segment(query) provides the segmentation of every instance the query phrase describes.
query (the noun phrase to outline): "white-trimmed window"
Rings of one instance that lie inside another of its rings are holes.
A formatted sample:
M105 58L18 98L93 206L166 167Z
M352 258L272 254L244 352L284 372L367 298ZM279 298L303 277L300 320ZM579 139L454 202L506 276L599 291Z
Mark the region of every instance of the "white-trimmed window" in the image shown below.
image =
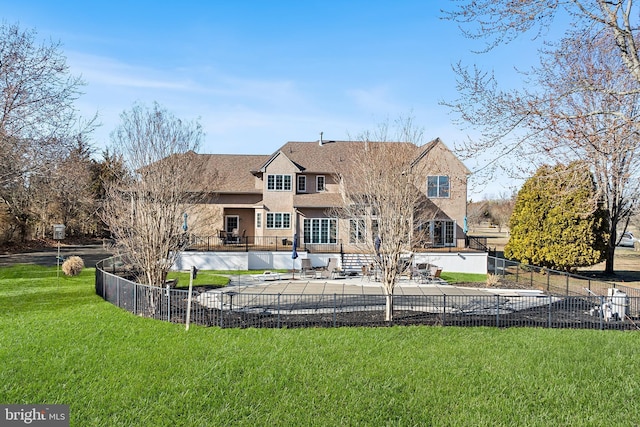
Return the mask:
M303 193L307 191L306 188L306 176L304 175L298 175L297 180L297 191Z
M257 212L256 215L256 228L261 228L262 226L262 214L261 212Z
M446 198L450 197L450 181L448 176L427 176L427 196L430 198Z
M316 177L316 189L318 192L325 191L325 176L321 175L320 175Z
M364 243L366 234L365 221L364 219L350 219L349 243L353 244Z
M267 191L291 191L292 187L292 179L291 175L277 174L271 174L267 176Z
M334 244L337 243L337 219L333 218L305 218L303 222L304 243L330 244Z
M291 213L269 212L266 215L266 229L289 229L291 225Z

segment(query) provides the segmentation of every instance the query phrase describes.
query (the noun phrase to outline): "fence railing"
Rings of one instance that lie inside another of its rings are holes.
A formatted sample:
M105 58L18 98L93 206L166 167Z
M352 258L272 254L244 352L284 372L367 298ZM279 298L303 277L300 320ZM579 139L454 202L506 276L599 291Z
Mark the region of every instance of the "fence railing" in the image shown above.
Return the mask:
M482 296L421 295L393 295L394 312L393 325L488 326L503 328L510 327L529 327L627 330L640 328L637 308L640 303L640 296L624 296L567 295L513 296L491 295ZM225 328L235 327L275 328L365 326L389 326L384 319L386 301L384 295L342 294L257 294L218 290L201 293L193 290L190 321L195 324ZM100 262L96 269L96 293L107 301L134 314L176 323L186 323L189 292L184 290L146 286L109 272L117 263Z
M605 281L585 276L520 263L516 261L490 256L488 256L488 273L499 275L504 283L510 281L519 284L525 284L533 289L539 289L557 295L606 295L609 288L619 289L633 296L640 296L640 289L632 288L609 281Z
M225 235L213 235L205 236L189 235L187 250L200 251L233 252L242 251L292 251L292 236L231 236ZM467 239L460 239L453 245L447 246L430 242L414 242L412 250L422 252L435 249L439 252L458 252L462 246L470 249L491 252L486 243L486 239L471 237ZM348 244L339 239L333 243L307 243L300 239L298 243L298 250L316 253L343 253Z

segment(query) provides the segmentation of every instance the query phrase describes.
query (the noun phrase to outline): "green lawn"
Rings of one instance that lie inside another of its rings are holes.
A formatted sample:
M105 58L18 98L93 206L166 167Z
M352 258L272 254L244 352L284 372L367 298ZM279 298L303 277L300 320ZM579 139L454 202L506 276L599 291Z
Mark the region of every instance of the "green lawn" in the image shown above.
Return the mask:
M411 426L441 425L452 426L552 426L636 425L640 419L640 357L640 333L633 332L567 330L416 327L262 330L193 327L187 332L181 326L134 316L101 300L93 291L93 270L86 270L79 278L56 277L55 269L30 266L0 269L0 403L70 404L72 426L217 426L226 425L265 426L336 425Z

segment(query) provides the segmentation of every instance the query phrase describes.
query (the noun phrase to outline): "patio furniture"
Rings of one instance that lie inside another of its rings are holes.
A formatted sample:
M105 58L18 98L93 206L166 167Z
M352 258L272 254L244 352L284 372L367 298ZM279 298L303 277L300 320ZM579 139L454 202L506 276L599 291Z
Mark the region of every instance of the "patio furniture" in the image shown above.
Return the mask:
M311 263L311 259L306 258L302 258L304 259L301 259L301 275L306 278L308 274L312 274L313 277L315 277L315 271Z
M233 230L232 228L232 232L227 234L227 243L232 243L236 244L240 242L240 238L237 227L236 229L235 227Z
M270 281L281 280L281 278L280 273L276 272L268 271L264 271L261 276L262 281Z
M418 281L421 283L427 282L430 275L430 273L429 264L425 263L418 263L416 267L416 274L418 277Z
M345 272L340 269L336 258L329 258L329 261L327 269L330 273L330 278L333 279L337 279L346 278L346 276Z
M370 281L374 274L374 266L372 265L362 265L361 270L362 280L366 279L365 278L369 281Z

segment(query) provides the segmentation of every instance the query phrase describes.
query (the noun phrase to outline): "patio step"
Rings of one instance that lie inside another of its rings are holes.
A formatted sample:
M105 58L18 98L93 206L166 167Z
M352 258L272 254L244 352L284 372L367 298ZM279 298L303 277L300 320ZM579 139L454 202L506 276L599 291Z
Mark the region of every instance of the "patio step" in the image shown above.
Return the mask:
M352 253L344 253L342 261L342 270L349 272L361 272L362 266L367 266L374 263L374 254Z

